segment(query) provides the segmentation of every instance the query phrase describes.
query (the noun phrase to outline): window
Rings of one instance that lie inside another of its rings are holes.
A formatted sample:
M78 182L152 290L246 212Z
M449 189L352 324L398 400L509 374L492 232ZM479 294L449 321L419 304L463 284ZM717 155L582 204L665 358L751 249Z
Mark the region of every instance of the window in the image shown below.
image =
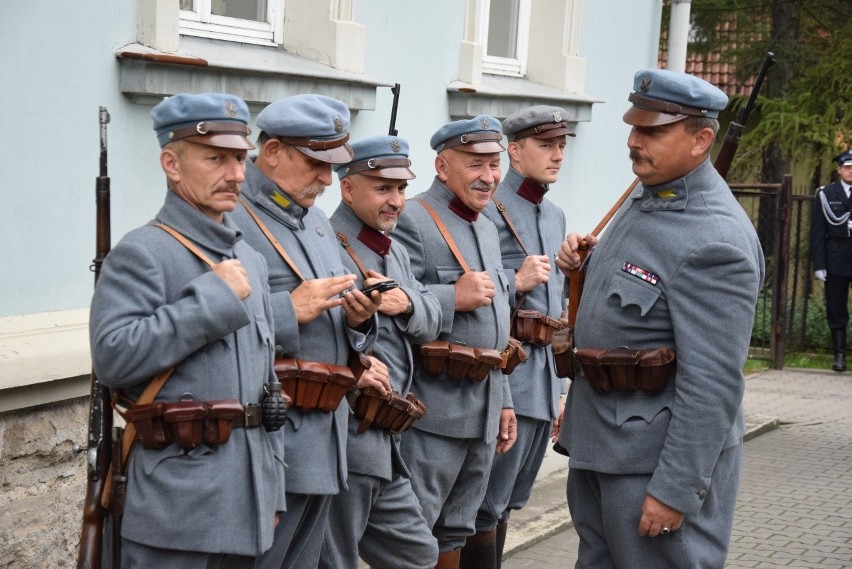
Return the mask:
M477 28L478 42L483 45L483 72L501 75L522 76L526 74L529 31L530 23L530 0L479 0L482 4L478 12L479 20Z
M283 40L283 8L284 0L180 0L180 34L264 45L282 44Z

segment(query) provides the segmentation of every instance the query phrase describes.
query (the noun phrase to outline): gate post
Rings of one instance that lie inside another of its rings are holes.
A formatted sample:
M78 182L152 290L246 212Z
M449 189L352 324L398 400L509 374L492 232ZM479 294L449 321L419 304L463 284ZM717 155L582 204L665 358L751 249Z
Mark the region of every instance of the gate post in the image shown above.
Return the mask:
M778 190L777 199L775 231L776 236L773 254L772 297L771 315L772 331L770 342L770 349L772 356L774 369L783 369L786 343L787 301L789 251L791 223L792 187L792 176L786 173Z

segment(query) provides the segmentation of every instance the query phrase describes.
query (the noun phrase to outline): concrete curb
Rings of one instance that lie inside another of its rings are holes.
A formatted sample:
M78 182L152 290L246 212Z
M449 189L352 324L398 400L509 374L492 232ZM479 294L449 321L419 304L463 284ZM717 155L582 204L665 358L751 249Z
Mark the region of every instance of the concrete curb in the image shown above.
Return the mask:
M545 502L553 505L539 509L533 516L523 516L524 509L515 512L510 521L503 557L505 559L571 527L572 524L565 500L565 481L567 477L567 468L553 473L536 482L531 501L537 497ZM761 414L746 414L745 420L746 426L744 442L777 428L780 424L779 418Z

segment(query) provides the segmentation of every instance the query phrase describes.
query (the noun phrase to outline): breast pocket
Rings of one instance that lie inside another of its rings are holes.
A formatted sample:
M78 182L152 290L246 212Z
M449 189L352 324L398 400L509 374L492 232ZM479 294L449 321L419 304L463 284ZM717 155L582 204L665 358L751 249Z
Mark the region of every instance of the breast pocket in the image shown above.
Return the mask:
M439 284L453 284L458 281L463 273L462 269L458 267L436 267L436 271L438 278Z
M646 316L661 296L661 289L657 286L646 283L635 277L622 273L617 273L610 286L609 295L610 298L616 298L621 308L634 307L638 308L640 316Z
M301 280L294 275L282 276L270 277L269 281L270 291L271 293L275 293L285 291L292 291L301 284Z

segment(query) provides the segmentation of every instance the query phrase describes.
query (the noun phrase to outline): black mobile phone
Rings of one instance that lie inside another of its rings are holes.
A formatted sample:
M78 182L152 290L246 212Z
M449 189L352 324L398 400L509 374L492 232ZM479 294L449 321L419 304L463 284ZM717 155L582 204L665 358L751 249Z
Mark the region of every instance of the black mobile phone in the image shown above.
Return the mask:
M398 284L392 280L382 281L368 287L361 289L362 293L368 296L374 291L385 292L394 288L398 288Z

